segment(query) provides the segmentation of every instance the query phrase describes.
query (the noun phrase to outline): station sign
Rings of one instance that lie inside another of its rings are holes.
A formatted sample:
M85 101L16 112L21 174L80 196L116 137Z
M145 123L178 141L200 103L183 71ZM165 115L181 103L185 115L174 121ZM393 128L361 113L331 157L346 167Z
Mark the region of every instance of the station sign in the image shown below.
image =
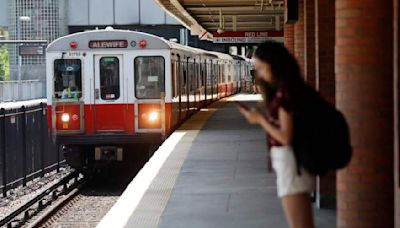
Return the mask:
M240 32L225 32L221 34L220 34L216 32L213 33L213 43L258 43L269 40L275 40L273 41L283 42L283 31L250 31L244 32L238 31Z
M45 46L41 45L31 45L27 44L25 45L20 45L18 49L19 51L19 55L22 56L41 56L45 54Z
M89 48L93 48L91 49L98 48L127 48L128 46L128 41L126 40L93 40L89 41Z

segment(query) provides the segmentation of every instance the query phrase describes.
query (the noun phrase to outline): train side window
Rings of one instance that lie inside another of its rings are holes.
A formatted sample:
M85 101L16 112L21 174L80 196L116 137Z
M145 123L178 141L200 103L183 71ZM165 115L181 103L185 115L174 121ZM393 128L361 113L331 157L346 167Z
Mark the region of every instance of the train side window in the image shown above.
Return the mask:
M197 79L196 77L197 83L197 88L200 88L201 86L201 73L202 75L201 66L201 61L200 63L198 62L196 63Z
M188 80L189 92L191 92L195 90L195 72L194 63L190 62L188 64Z
M101 99L104 100L115 100L119 98L120 96L120 78L119 59L116 57L102 57L100 60L100 87Z
M82 78L81 59L56 59L54 62L54 94L55 98L60 99L79 99L82 95Z
M184 95L187 93L187 74L186 63L185 61L181 61L181 94Z
M206 59L203 64L202 79L201 77L202 82L202 86L206 86L206 78L207 70L207 66Z
M213 65L214 70L213 79L214 86L215 85L218 83L218 70L219 72L218 66L215 62Z
M191 64L192 72L192 81L191 79L192 90L195 91L197 87L196 74L196 72L195 63L193 63Z
M171 63L171 75L172 83L171 81L172 91L172 97L174 98L176 95L177 94L176 91L177 86L176 85L176 62L173 60Z
M199 73L201 73L200 78L200 85L201 87L204 86L204 63L200 63L201 72Z
M165 61L163 57L159 56L145 56L141 57L136 57L134 61L135 73L135 94L136 98L141 99L160 99L160 93L164 91L165 65Z

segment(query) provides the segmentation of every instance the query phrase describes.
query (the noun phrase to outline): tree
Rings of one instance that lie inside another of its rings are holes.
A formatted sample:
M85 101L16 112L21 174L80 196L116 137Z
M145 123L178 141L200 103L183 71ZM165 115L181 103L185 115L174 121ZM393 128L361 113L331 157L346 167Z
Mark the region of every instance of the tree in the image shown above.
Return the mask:
M1 47L0 50L0 79L1 81L5 80L9 80L10 75L9 68L9 57L7 49L5 47Z

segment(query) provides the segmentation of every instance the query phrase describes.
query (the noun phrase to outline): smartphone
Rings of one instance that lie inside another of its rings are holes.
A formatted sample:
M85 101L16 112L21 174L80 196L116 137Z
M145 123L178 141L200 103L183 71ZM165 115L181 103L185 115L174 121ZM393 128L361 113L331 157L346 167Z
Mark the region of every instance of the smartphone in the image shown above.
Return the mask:
M248 106L241 102L237 101L235 101L236 105L246 110L250 110L250 108Z

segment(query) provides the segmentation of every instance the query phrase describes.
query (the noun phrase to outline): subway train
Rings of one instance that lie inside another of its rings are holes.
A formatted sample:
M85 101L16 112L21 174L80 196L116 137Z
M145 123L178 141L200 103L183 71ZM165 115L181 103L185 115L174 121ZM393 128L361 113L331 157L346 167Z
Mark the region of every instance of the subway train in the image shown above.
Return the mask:
M49 44L46 51L48 125L54 140L63 149L66 160L70 166L81 169L105 165L132 159L133 153L147 153L155 148L186 119L203 107L219 99L239 92L243 87L246 79L250 78L251 60L226 54L208 51L178 44L153 35L140 32L107 28L103 30L96 30L77 33L62 37Z

